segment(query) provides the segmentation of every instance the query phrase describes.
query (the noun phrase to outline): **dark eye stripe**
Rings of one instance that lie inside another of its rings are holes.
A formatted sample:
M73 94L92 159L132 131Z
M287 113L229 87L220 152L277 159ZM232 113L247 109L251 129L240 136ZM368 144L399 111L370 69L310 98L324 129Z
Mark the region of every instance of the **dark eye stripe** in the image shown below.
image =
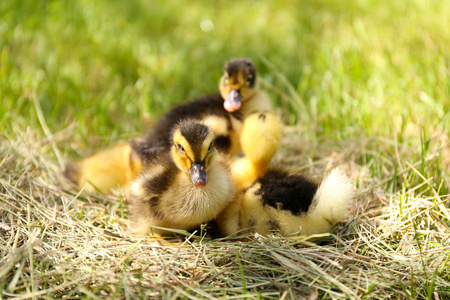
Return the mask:
M247 77L247 81L249 86L252 87L255 85L256 74L252 74L254 73L248 75L250 76Z

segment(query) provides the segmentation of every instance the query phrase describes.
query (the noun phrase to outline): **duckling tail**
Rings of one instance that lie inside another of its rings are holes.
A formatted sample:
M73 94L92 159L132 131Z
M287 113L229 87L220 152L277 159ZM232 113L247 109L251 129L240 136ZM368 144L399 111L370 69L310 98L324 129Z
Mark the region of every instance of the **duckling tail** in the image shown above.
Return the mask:
M346 174L338 167L333 169L327 177L323 179L314 197L312 205L313 210L311 213L326 220L334 225L342 220L348 212L354 200L355 188L354 184Z

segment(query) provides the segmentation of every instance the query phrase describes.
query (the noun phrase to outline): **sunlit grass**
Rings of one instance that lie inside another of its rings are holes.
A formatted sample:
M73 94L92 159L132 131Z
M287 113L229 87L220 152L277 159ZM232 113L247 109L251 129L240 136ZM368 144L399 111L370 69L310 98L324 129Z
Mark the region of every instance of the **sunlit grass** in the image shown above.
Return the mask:
M110 1L106 3L83 1L33 1L1 3L1 75L3 104L9 121L20 115L36 126L36 117L29 99L35 97L41 101L47 120L53 128L62 128L73 121L79 122L79 134L85 137L105 134L115 130L120 134L142 130L142 117L156 118L173 104L216 90L223 62L233 56L253 57L266 81L277 84L277 79L261 58L266 58L286 77L306 104L308 112L325 133L344 137L363 132L370 136L392 131L391 118L401 116L418 125L433 123L437 126L448 126L449 62L447 47L450 43L448 8L448 2L405 1L401 3L351 2L344 5L326 1L294 3L286 1L227 4L224 0L207 7L200 1L191 2L188 6L177 9L178 4L173 1L163 3ZM286 122L297 122L299 113L288 105L285 112ZM272 96L275 103L282 103L275 91Z

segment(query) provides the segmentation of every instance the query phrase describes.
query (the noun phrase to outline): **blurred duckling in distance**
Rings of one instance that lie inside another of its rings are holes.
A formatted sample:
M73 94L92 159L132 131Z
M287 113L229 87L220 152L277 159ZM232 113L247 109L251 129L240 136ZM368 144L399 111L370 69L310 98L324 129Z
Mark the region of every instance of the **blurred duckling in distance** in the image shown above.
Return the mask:
M333 226L344 218L353 202L354 192L354 185L339 167L334 169L319 184L299 174L292 174L284 170L268 167L269 162L278 148L280 124L277 118L268 112L257 112L247 117L244 123L241 139L243 150L246 157L235 162L232 166L232 174L238 188L236 199L221 213L217 219L222 235L231 235L239 232L256 232L263 235L267 235L271 232L277 232L284 236L291 236L297 234L307 235L330 232ZM245 170L251 171L245 174Z
M150 130L142 141L133 141L129 144L113 146L81 161L67 164L63 174L78 186L85 184L85 191L93 191L97 189L104 194L119 186L125 186L134 179L145 163L146 157L151 156L150 152L154 151L158 152L165 149L169 149L171 145L171 130L175 124L184 119L193 119L202 120L212 128L216 137L214 143L217 150L232 156L238 154L241 150L239 139L243 118L255 109L262 110L271 110L271 105L267 94L260 90L255 66L247 59L233 59L225 64L224 73L220 80L219 87L220 93L210 95L176 106L162 117L154 128Z
M172 143L170 151L162 151L161 153L149 152L146 167L131 185L129 190L130 200L130 214L135 226L135 231L141 234L153 233L158 235L164 232L150 226L189 230L214 219L233 198L234 188L227 165L221 160L221 156L217 153L213 145L214 135L210 127L201 122L194 120L182 120L172 131Z
M224 73L220 80L219 87L220 93L224 101L223 106L227 111L232 112L239 110L244 117L255 110L266 111L264 110L270 111L272 108L268 96L259 89L259 83L256 71L256 67L248 59L235 59L226 63Z

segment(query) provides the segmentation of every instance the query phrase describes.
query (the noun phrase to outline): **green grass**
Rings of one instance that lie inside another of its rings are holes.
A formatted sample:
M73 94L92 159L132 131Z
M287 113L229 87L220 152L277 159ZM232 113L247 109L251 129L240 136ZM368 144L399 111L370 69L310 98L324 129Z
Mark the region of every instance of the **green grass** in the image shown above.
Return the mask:
M450 1L242 1L238 3L193 1L34 1L0 1L0 254L0 294L5 297L12 294L86 298L113 295L118 298L143 296L201 298L216 297L279 298L317 297L322 298L407 298L444 299L450 295L449 238L450 142ZM331 165L342 164L358 183L358 203L347 222L337 229L336 236L319 246L303 240L273 239L249 243L230 241L208 241L192 238L181 248L158 247L127 232L126 207L114 197L75 195L61 187L58 162L86 156L112 143L140 135L174 104L216 91L224 62L233 57L248 57L253 59L263 80L263 86L282 115L286 127L282 147L276 161L319 176Z

